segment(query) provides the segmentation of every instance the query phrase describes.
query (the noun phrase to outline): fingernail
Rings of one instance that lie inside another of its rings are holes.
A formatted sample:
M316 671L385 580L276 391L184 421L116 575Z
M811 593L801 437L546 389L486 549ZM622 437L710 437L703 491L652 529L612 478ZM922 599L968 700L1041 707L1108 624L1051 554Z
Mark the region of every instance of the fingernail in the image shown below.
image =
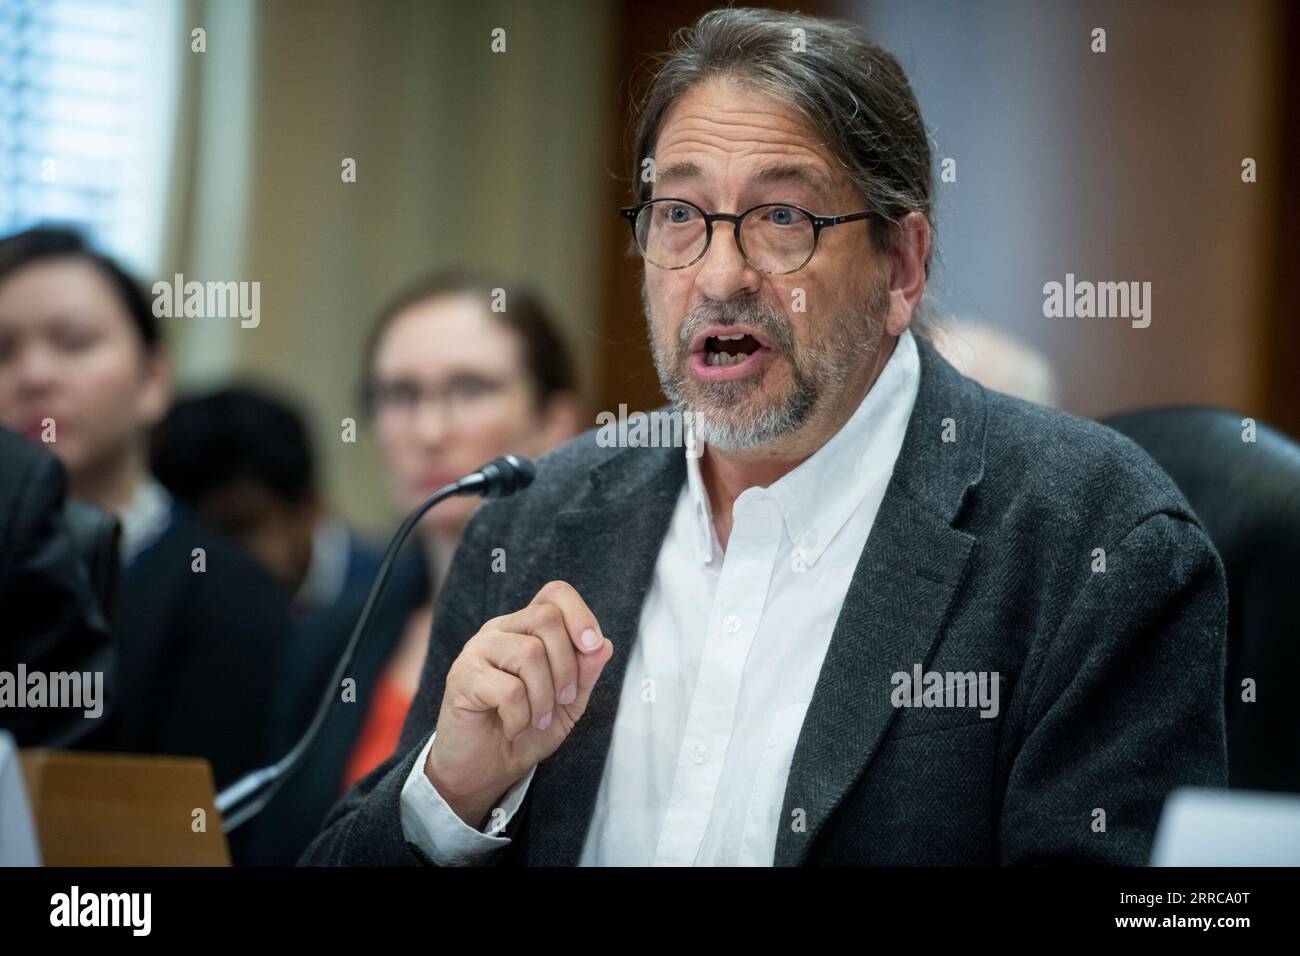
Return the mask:
M593 650L599 645L600 641L599 637L593 629L589 628L582 632L579 639L586 650Z
M541 717L537 725L539 730L545 730L549 725L552 719L552 712L549 711Z
M566 705L572 703L576 698L576 684L570 684L562 690L559 700L562 705Z

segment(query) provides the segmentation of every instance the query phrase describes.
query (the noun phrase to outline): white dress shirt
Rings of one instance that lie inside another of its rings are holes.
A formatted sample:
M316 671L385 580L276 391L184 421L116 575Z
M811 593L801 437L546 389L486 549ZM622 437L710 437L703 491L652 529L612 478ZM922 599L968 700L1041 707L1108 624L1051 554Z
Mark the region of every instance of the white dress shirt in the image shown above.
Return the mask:
M852 575L867 540L902 445L919 384L919 358L912 334L905 330L879 378L844 427L806 461L767 488L747 488L734 502L732 530L725 553L718 544L696 457L687 457L687 476L659 554L624 677L609 750L579 865L772 865L787 776L801 727ZM511 787L484 833L464 823L439 796L423 772L432 736L402 789L401 814L404 836L441 865L480 863L511 841L496 834L521 805L533 772Z

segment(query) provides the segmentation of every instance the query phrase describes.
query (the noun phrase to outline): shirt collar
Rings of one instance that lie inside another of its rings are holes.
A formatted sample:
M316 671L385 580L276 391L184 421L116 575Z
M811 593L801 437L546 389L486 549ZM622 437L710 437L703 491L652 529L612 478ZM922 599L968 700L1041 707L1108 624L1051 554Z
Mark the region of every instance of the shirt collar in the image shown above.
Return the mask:
M686 424L687 434L685 444L687 451L687 486L691 507L692 517L696 526L696 540L701 563L709 563L718 548L711 520L711 508L699 469L699 455L695 451L702 451L703 447L694 437L693 428L688 418Z
M312 553L307 573L293 601L299 606L323 608L330 606L338 600L346 585L351 543L347 527L337 519L328 517L317 523L313 533Z
M894 350L878 378L845 425L808 459L768 488L782 514L790 540L808 567L815 563L874 486L886 484L896 461L919 387L920 369L918 350L910 328L899 337ZM696 455L687 454L687 487L697 525L699 553L706 564L718 549L711 521L711 511Z
M122 530L120 544L123 563L129 563L142 551L156 540L166 529L171 519L172 498L161 484L151 476L145 478L137 487L130 501L119 516Z

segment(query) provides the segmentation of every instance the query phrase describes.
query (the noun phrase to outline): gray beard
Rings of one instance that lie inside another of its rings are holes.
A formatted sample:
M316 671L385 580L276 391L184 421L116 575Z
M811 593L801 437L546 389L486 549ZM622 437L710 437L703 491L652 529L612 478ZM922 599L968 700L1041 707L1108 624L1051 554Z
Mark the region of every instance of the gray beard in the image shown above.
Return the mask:
M841 393L853 377L876 353L888 305L888 288L883 283L873 288L864 301L847 315L834 316L801 355L795 346L794 327L786 317L755 298L702 303L687 314L673 346L662 342L657 337L643 282L642 299L654 361L663 392L679 414L687 415L696 440L725 451L751 450L796 433L828 399ZM791 385L783 395L767 396L761 390L762 377L722 382L702 382L690 376L688 369L690 343L699 330L714 325L746 325L767 336L777 357L786 359L791 370Z

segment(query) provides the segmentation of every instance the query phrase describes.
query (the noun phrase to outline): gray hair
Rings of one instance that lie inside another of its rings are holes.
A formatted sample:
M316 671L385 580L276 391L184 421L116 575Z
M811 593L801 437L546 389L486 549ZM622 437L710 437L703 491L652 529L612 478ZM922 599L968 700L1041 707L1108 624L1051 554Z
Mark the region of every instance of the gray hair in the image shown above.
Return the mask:
M838 159L869 209L879 214L869 222L873 245L882 252L890 247L898 221L909 212L920 212L932 224L933 185L930 146L914 93L901 66L889 52L872 43L861 28L849 22L769 10L728 8L707 12L692 26L678 31L642 96L635 128L634 187L637 202L648 200L652 184L639 175L640 164L654 153L664 117L673 103L694 86L710 78L726 76L790 105L800 113Z

